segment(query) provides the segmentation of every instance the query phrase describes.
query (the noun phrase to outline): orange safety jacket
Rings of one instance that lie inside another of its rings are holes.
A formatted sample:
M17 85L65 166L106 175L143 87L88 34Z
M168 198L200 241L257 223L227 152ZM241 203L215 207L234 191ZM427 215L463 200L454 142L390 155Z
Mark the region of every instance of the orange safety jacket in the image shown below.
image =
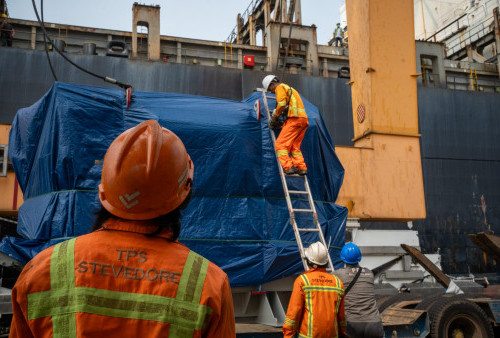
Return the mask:
M155 236L144 235L154 232L157 227L146 221L126 221L113 218L107 221L101 230L60 243L41 252L25 266L12 291L13 316L10 337L230 337L235 337L235 323L231 291L227 275L215 265L178 242L169 241L171 234L164 232Z
M337 337L341 335L346 335L346 323L344 303L344 288L342 282L335 276L326 272L326 268L313 268L302 274L296 279L294 285L283 328L284 337L294 337L295 333L299 330L299 337L308 338L328 338Z
M275 90L277 104L276 107L276 115L279 117L288 104L288 117L297 117L308 118L302 101L297 91L284 83L280 83Z

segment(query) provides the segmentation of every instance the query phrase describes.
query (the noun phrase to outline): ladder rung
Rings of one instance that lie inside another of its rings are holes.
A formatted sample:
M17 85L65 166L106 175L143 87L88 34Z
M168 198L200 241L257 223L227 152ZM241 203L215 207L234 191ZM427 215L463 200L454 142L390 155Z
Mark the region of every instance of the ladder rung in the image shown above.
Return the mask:
M308 192L306 191L297 191L289 190L289 194L301 194L308 195Z
M313 210L311 209L292 209L292 211L297 212L306 212L304 213L311 212L312 214Z
M317 232L320 230L313 228L297 228L298 231L305 232Z

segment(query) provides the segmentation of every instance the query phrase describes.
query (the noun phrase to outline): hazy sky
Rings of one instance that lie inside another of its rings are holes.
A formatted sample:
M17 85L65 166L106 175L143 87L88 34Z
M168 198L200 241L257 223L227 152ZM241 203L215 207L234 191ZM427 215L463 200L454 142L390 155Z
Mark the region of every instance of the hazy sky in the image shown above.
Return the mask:
M238 13L243 13L252 0L156 0L148 1L126 0L44 0L44 20L48 22L130 31L132 30L132 4L136 1L143 4L161 6L160 18L161 34L171 36L193 38L205 40L224 41L228 36L236 24L236 17ZM302 19L304 25L316 24L317 28L318 44L326 44L332 33L335 23L339 21L339 9L345 0L302 0ZM36 20L31 0L6 0L10 16L17 19ZM40 0L34 0L37 5L40 13Z

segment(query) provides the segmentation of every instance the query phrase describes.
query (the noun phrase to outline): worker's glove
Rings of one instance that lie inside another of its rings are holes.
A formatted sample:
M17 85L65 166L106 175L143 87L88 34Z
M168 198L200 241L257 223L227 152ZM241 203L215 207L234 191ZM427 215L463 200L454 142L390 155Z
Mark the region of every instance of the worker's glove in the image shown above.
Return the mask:
M277 129L281 127L280 121L279 120L279 116L273 114L273 115L269 123L269 128L272 129Z

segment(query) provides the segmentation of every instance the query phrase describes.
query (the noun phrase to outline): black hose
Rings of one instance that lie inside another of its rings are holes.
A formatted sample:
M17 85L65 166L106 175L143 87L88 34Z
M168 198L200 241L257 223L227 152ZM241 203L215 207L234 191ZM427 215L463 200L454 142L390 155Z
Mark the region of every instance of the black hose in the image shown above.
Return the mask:
M53 42L48 35L44 25L41 21L36 5L34 0L32 2L33 8L37 18L37 20L41 27L44 35L49 42L51 43L53 48L68 62L80 70L90 75L98 78L103 80L103 81L112 83L117 85L124 89L132 87L131 85L120 82L115 79L97 74L82 67L77 64L71 60L55 46Z
M58 79L53 68L48 51L48 47L46 38L45 33L43 36L44 40L44 44L46 56L48 61L51 72L55 81L58 81ZM43 0L41 0L41 23L44 24L44 13L43 8L44 8L43 4Z

